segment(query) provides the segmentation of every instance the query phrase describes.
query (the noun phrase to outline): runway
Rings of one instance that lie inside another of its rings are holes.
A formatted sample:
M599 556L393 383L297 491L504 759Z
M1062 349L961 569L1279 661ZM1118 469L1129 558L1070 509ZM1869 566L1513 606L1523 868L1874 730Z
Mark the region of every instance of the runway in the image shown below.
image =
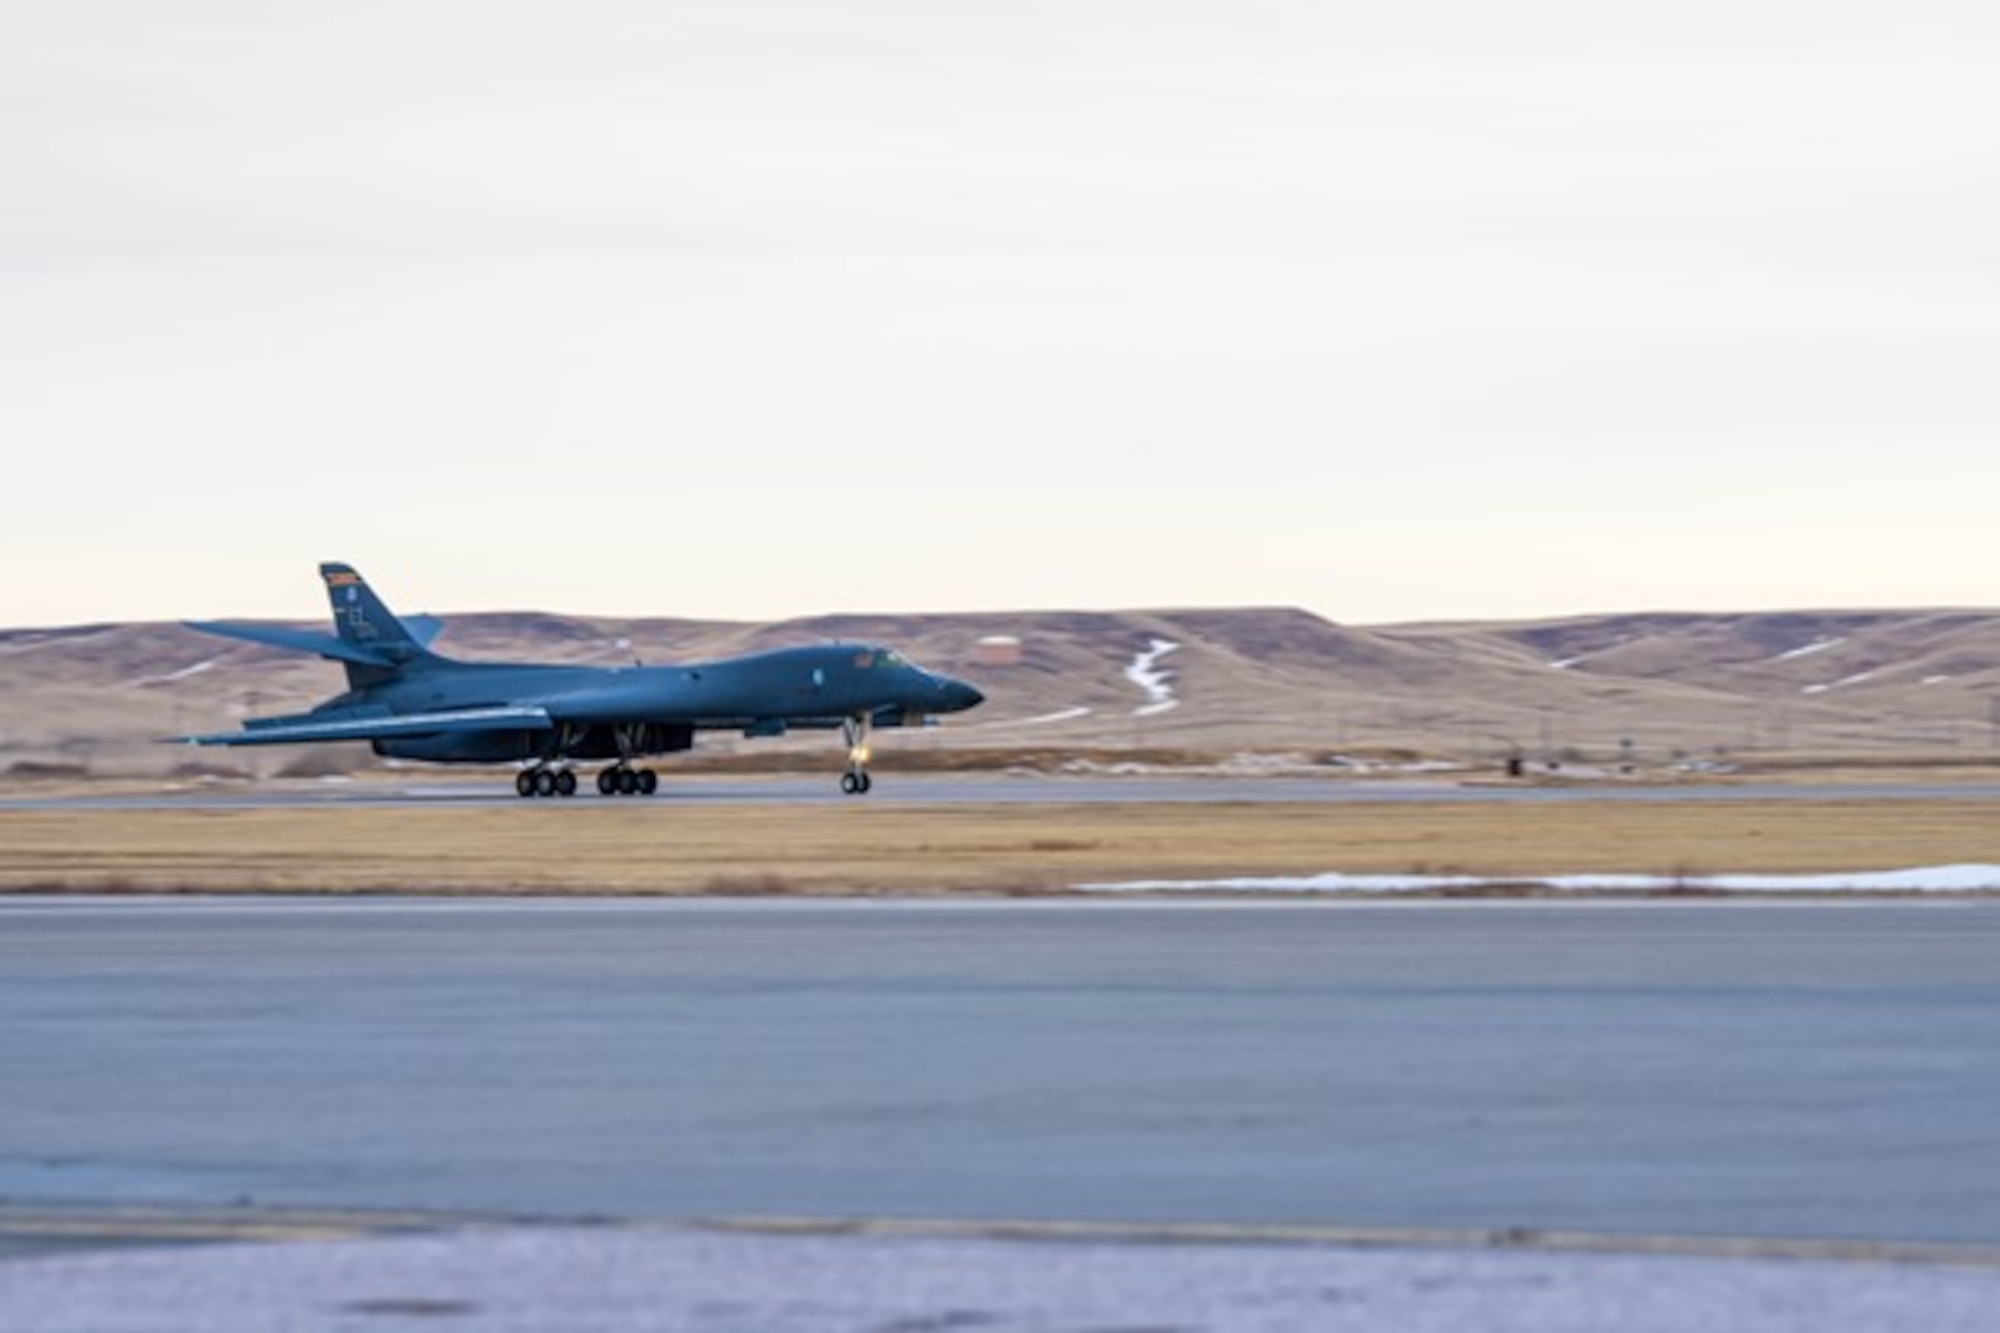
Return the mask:
M1831 798L2000 802L2000 783L1897 780L1873 782L1634 782L1516 783L1484 779L1207 776L1202 775L878 774L867 804L974 805L1250 802L1434 804L1589 802L1656 804L1693 801L1790 802ZM211 810L422 805L461 807L524 805L504 775L430 775L404 779L288 780L255 784L174 784L146 790L70 790L51 795L28 790L0 794L0 810ZM676 775L667 769L655 797L610 799L582 793L567 802L581 807L604 802L699 807L774 804L845 805L858 799L840 794L834 776L749 776Z
M2000 1244L2000 904L1301 904L0 900L0 1068L7 1069L0 1198L15 1206L416 1209L514 1218L664 1220L736 1216L1007 1218L1865 1239Z

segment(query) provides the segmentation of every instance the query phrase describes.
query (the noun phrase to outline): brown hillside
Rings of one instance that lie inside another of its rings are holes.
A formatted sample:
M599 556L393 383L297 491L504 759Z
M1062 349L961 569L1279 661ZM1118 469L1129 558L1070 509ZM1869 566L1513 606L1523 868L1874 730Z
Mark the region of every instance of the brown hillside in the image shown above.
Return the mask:
M883 737L880 750L1177 750L1328 755L1402 751L1485 762L1508 752L1653 762L1767 750L1922 751L1965 758L1991 757L2000 738L2000 612L1976 610L1621 615L1553 620L1345 627L1293 608L830 617L768 624L662 619L607 620L530 612L454 616L437 647L455 657L600 663L699 660L777 645L841 638L891 642L918 660L974 679L989 694L987 706L932 732ZM186 762L270 772L327 761L300 750L198 752L151 743L162 736L232 727L245 715L298 711L343 687L338 666L158 623L0 631L0 769L159 773ZM824 737L763 743L704 736L702 753L824 751ZM1175 702L1164 710L1127 671L1159 641L1178 645L1153 663ZM1002 634L1020 640L1018 664L981 665L980 640ZM339 763L372 762L347 750Z

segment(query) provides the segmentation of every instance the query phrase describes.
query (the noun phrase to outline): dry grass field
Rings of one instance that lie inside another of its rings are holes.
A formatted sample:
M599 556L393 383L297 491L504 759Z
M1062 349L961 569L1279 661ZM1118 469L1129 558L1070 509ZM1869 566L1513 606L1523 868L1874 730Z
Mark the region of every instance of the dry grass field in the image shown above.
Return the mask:
M2000 833L1985 802L1802 799L1777 801L1299 804L754 805L677 809L664 802L461 807L375 806L233 810L0 810L0 892L198 892L508 894L1053 894L1086 882L1281 874L1447 872L1502 877L1588 872L1656 874L1855 871L2000 860Z

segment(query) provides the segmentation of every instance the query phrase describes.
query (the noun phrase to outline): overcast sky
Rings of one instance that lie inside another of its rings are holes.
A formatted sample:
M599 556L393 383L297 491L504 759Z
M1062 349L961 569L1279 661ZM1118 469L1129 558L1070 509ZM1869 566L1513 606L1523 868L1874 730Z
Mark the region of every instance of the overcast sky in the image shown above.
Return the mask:
M0 529L0 625L223 615L317 616L316 561L348 559L404 610L538 609L754 619L825 612L1294 604L1349 622L1657 609L2000 603L2000 8L1985 0L1675 0L946 3L939 0L502 3L0 2L0 435L8 513Z

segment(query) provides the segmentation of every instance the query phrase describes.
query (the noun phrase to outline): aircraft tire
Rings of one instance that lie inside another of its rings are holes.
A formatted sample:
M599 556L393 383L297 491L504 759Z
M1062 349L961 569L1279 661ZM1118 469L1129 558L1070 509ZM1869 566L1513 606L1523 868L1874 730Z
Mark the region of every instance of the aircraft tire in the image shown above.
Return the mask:
M617 794L617 769L607 768L599 772L596 779L596 787L601 796L611 796Z
M864 771L857 774L857 793L865 795L872 790L872 777Z
M649 796L654 794L658 787L658 778L656 772L650 769L642 769L637 772L637 790L639 794Z
M556 781L555 774L547 769L540 769L535 771L533 780L535 796L544 798L552 796L556 789Z
M843 774L840 780L840 789L842 793L850 796L859 794L861 790L859 779L855 773L848 772Z
M637 780L634 771L628 768L622 768L617 771L616 781L618 794L622 796L628 796L634 794L637 788Z
M515 782L516 791L518 796L524 798L533 797L535 790L535 776L534 771L524 769L518 773Z
M572 797L577 789L577 779L573 771L564 769L555 776L555 786L556 794L565 798Z

